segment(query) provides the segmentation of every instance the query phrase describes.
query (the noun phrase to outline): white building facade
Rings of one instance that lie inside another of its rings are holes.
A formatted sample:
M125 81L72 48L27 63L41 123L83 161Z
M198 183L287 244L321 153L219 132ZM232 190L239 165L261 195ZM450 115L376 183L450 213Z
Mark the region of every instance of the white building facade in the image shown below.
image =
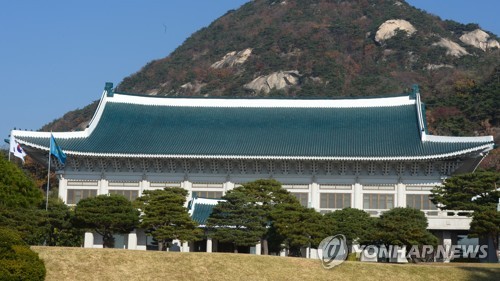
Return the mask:
M164 98L114 93L111 84L107 84L96 113L85 132L52 133L68 157L66 165L56 167L59 178L59 196L68 204L72 205L84 198L103 194L118 193L132 200L142 195L143 191L175 186L181 187L189 191L189 198L219 198L234 187L250 181L268 178L276 179L304 205L324 213L348 207L363 209L376 217L386 210L396 207L413 207L425 212L429 220L429 228L446 243L451 243L457 234L468 230L471 219L466 216L467 211L441 211L429 201L432 188L453 174L473 171L494 145L493 136L477 137L444 137L429 135L426 128L425 111L416 86L411 94L384 98L346 99L226 99L200 98ZM50 133L41 132L11 131L30 154L39 159L48 159ZM148 240L143 232L139 230L124 238L123 245L130 249L147 249ZM100 238L88 233L84 239L88 247L100 247ZM213 240L207 242L206 250L213 249ZM188 250L189 245L182 245L181 250Z

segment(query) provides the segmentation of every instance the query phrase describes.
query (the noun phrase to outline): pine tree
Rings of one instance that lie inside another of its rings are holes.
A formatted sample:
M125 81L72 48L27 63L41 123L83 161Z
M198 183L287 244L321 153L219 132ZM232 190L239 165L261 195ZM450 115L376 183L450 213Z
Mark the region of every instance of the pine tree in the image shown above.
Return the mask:
M321 240L328 236L328 227L324 220L323 216L318 212L311 208L304 207L298 203L285 203L277 205L272 211L271 215L272 219L272 223L271 227L275 229L277 234L283 237L283 242L289 250L290 256L301 256L300 248L305 247L317 247Z
M248 194L237 188L227 193L224 197L225 201L220 202L214 209L207 222L208 227L212 237L222 242L228 242L233 243L235 253L238 246L253 246L260 242L261 238L266 233L266 216L264 210L255 204L255 198Z
M75 215L78 222L82 228L88 229L94 231L103 236L103 247L114 247L114 242L113 233L126 234L133 230L139 223L139 213L136 208L133 207L131 201L120 195L112 194L110 195L100 195L95 197L82 199L78 203L75 209Z
M181 188L175 187L160 190L144 191L143 196L137 199L136 204L143 212L141 226L142 228L146 229L148 234L158 241L160 251L163 249L167 242L178 238L181 242L199 240L202 234L202 230L198 227L196 222L192 220L188 213L188 211L184 206L186 199L187 191Z

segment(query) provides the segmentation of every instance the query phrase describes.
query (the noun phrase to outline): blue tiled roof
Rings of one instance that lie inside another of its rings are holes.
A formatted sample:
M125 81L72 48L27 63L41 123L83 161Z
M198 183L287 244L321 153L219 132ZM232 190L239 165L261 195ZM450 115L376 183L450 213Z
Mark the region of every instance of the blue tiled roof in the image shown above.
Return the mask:
M474 149L488 143L483 141L473 142L442 142L422 141L420 136L417 113L415 105L357 108L337 108L235 107L208 107L162 106L108 102L105 106L97 125L88 137L56 139L60 147L70 154L88 154L165 155L199 156L215 157L219 156L278 157L362 157L369 158L392 157L413 157L443 155L459 151ZM20 136L17 138L29 145L49 147L49 137Z
M195 221L200 225L206 225L206 222L208 218L211 214L213 210L213 209L216 205L209 204L197 203L193 211L192 218Z

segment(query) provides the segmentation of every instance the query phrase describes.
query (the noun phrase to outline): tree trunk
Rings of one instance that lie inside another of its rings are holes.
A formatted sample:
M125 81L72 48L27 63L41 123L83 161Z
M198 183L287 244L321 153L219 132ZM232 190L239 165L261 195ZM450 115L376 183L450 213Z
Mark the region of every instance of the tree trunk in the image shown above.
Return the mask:
M158 251L163 251L163 249L164 243L162 241L158 241Z
M238 249L236 244L233 244L234 249L234 253L238 253Z
M262 255L268 255L269 253L268 246L268 242L267 238L263 238L261 241L262 245Z
M114 246L114 238L112 234L108 232L105 232L103 236L103 248L113 248Z

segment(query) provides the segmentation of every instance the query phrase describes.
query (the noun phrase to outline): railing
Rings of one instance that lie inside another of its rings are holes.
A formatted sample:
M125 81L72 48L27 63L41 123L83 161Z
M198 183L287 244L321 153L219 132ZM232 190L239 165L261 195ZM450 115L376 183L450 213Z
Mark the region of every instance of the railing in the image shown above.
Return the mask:
M427 217L436 218L441 218L445 217L450 218L468 218L473 212L474 211L454 210L422 210ZM368 212L371 216L378 217L383 213L389 210L387 209L364 209L364 211Z

